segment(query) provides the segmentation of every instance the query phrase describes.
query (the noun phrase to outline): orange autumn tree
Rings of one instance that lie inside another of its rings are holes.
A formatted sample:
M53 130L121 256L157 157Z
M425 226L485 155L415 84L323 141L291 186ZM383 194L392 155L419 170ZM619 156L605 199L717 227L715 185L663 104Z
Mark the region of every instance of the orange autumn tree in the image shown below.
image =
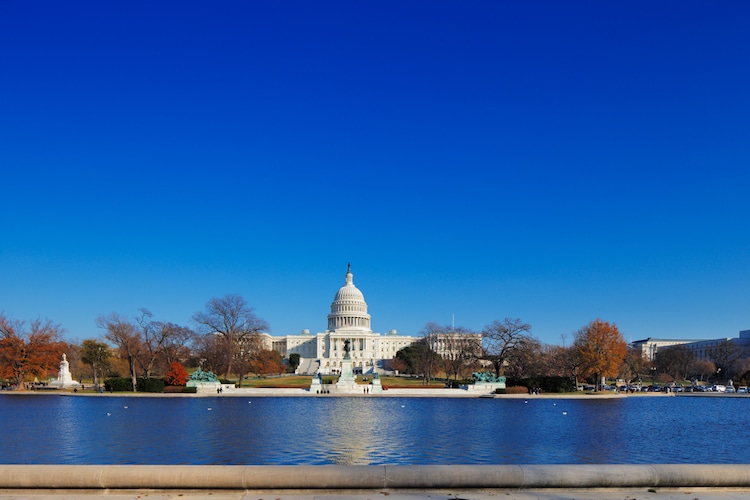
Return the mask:
M27 330L23 321L11 320L0 313L0 377L10 380L20 390L27 379L33 376L45 378L56 372L66 345L60 338L63 331L61 327L48 321L35 320L30 323Z
M185 386L188 378L188 374L184 367L178 362L175 361L170 364L169 370L165 376L165 381L166 385L173 386Z
M250 371L256 374L261 375L280 374L285 372L286 368L283 363L281 355L277 351L263 349L257 353L257 354L250 364Z
M579 362L584 377L593 376L595 380L595 384L598 390L602 377L616 377L627 351L627 345L623 337L614 323L609 323L600 319L596 319L576 332L573 347Z

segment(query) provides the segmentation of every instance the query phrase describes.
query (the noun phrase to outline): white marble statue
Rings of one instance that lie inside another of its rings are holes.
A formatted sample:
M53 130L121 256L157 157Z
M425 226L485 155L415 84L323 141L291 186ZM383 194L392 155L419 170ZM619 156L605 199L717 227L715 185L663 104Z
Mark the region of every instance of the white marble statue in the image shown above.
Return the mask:
M49 387L66 388L75 388L80 387L80 383L72 379L71 374L69 370L69 362L67 361L66 354L63 354L57 379L49 383Z

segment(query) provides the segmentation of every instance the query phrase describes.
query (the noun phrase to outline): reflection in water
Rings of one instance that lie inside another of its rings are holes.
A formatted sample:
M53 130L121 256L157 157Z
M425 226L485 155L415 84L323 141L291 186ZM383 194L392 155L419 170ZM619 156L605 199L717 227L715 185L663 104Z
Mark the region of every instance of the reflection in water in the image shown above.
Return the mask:
M347 398L340 401L335 405L326 405L330 413L326 417L315 420L313 428L317 435L325 436L326 446L330 453L330 459L332 463L340 465L368 465L370 461L370 447L379 441L377 428L380 424L358 404L358 399L352 398Z
M0 395L0 463L129 464L372 465L387 464L726 463L750 463L750 433L732 431L747 428L750 423L750 398L640 397L613 400L489 399L412 398L251 398L233 397L187 398L86 396L80 397Z

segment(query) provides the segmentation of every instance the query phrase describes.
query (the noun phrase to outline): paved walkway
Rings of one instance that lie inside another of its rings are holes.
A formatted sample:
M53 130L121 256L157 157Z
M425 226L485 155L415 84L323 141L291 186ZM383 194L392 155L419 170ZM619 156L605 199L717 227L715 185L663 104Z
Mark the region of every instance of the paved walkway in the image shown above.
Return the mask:
M222 500L608 500L745 500L750 499L750 489L676 489L678 490L637 488L631 489L621 489L591 489L587 490L565 489L469 491L431 492L385 492L381 491L346 493L315 492L290 494L277 492L213 491L182 491L178 490L162 491L145 490L126 492L45 491L0 491L0 500L91 500L95 499L120 500L190 500L199 499Z

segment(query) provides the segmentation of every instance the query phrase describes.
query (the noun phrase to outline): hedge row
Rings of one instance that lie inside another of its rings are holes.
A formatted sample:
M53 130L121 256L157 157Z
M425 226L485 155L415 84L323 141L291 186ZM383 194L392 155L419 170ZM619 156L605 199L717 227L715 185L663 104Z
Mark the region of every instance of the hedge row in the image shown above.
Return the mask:
M163 393L165 390L165 383L163 378L151 378L147 379L139 378L136 385L137 392L158 393ZM114 377L105 380L104 385L106 391L113 392L133 392L132 379L123 377Z

